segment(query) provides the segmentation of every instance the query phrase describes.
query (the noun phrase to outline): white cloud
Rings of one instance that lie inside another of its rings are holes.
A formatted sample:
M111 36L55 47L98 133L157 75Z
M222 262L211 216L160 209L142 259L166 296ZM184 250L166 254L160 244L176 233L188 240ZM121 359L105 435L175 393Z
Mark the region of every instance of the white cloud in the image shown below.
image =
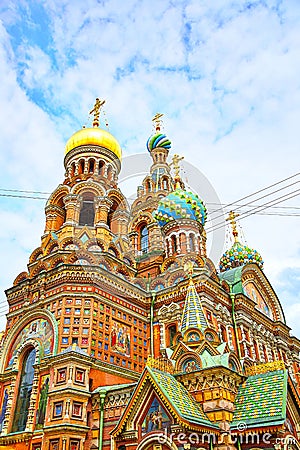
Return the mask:
M3 24L0 28L0 55L2 75L0 90L1 111L0 116L0 161L2 169L2 187L24 189L52 190L64 178L62 165L64 140L84 123L95 97L99 96L107 99L106 111L111 130L124 146L128 154L144 151L146 140L151 132L151 116L158 111L165 113L166 131L173 143L174 151L182 154L208 177L223 202L230 202L296 172L299 165L298 141L300 92L298 76L300 67L299 2L294 1L283 3L275 1L258 2L217 0L213 2L185 1L162 2L157 0L136 2L115 0L99 3L95 0L52 1L43 2L37 14L32 2L14 2L1 12ZM275 285L282 269L299 265L299 242L297 238L297 219L272 216L253 216L243 222L248 243L262 252L268 277ZM42 215L37 212L43 205L31 203L32 215L39 224L33 225L34 219L24 219L25 199L13 219L20 224L13 237L9 231L11 219L4 217L2 231L5 247L18 255L18 263L6 266L7 286L27 262L29 241L21 252L19 246L31 225L36 244L42 229ZM46 23L40 40L33 33L32 23L38 24L43 7L45 12L39 23ZM287 298L292 293L285 293L281 301L289 307ZM299 199L295 198L288 204L299 205ZM300 334L299 325L293 323L296 331Z

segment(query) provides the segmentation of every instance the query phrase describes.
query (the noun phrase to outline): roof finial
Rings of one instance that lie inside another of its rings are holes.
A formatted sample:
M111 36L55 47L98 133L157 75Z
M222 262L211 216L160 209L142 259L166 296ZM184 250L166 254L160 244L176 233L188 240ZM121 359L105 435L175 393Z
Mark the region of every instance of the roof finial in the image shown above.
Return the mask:
M162 127L162 122L161 117L162 119L163 115L162 113L156 113L152 120L153 123L155 128L155 132L160 132Z
M174 174L175 188L180 188L180 183L181 179L180 174L180 167L179 162L184 159L183 155L181 158L178 154L174 154L171 165L172 165L174 170Z
M226 221L229 221L232 229L232 233L234 237L234 241L235 243L238 242L238 234L236 220L235 220L238 216L239 218L239 214L234 212L235 211L230 211L229 214L228 218L226 218Z
M92 114L94 115L93 126L94 127L99 127L100 122L99 119L101 107L105 104L105 100L101 100L98 98L97 97L93 108L89 113L90 115Z

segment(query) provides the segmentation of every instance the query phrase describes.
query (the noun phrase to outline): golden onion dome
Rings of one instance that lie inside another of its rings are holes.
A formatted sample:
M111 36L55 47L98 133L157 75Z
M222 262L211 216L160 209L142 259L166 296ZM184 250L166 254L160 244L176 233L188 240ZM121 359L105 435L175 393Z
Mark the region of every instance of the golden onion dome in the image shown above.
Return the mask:
M107 131L98 127L91 128L84 128L78 131L72 135L69 139L66 144L65 150L65 154L67 154L73 149L80 146L89 145L95 145L103 147L109 150L117 156L121 161L122 155L122 151L120 145L114 136L113 136Z

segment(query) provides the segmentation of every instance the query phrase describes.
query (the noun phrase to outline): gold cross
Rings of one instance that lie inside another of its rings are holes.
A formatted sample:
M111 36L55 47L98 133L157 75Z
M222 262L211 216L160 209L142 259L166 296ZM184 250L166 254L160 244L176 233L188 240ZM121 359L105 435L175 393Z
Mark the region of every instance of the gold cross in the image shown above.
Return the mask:
M162 122L161 117L162 119L163 115L162 113L156 113L152 120L152 123L153 121L155 127L155 131L160 131L161 129Z
M173 165L174 173L174 179L180 179L180 169L179 162L185 158L183 157L181 157L177 154L175 154L172 159L172 161L171 165Z
M236 218L239 217L239 214L234 212L235 211L230 211L229 214L228 218L226 218L226 221L229 221L231 225L232 229L232 233L234 237L235 242L237 242L238 233L237 229Z
M96 98L96 101L93 108L89 113L90 115L93 114L94 116L93 127L98 127L99 125L99 119L101 107L105 104L105 100L101 100L98 98Z

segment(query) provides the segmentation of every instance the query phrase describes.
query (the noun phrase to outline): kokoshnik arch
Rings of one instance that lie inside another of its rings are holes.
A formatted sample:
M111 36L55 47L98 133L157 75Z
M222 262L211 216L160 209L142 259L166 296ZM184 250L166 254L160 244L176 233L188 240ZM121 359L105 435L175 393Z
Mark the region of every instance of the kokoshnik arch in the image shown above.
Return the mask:
M100 112L104 102L97 99L92 112L94 118L92 126L78 131L67 141L64 160L65 179L52 193L45 207L46 223L40 246L30 254L27 271L20 273L6 293L9 306L6 328L2 336L0 362L0 448L44 450L136 450L218 449L282 448L299 449L300 413L299 340L291 335L279 300L263 270L263 262L259 253L243 244L237 232L234 212L229 215L234 243L221 257L218 269L207 256L205 227L207 216L205 204L198 195L187 190L179 174L179 156L175 154L170 165L169 156L171 142L162 130L161 115L154 116L154 131L146 143L152 162L148 174L137 188L137 196L130 208L118 185L118 176L121 168L122 150L116 138L100 126ZM257 435L259 440L255 445L245 438L250 433ZM238 439L230 440L231 433L238 435Z

